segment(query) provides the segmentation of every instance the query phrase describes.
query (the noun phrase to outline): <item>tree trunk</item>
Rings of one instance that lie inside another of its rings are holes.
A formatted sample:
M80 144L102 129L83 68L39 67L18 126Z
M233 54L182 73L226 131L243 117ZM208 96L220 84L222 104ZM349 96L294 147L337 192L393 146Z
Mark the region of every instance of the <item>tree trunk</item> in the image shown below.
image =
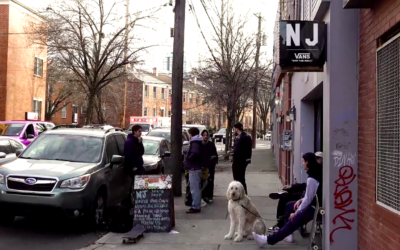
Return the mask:
M92 123L93 114L95 102L96 94L94 92L90 92L88 99L86 110L86 114L85 125L88 125Z

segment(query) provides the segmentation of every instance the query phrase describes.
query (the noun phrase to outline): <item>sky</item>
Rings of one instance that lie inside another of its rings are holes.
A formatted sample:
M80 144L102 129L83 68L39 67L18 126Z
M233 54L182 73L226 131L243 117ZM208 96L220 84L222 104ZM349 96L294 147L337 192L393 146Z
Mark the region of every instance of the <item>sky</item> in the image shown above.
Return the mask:
M155 67L162 70L164 57L172 52L173 38L170 38L170 29L174 24L174 14L170 5L160 8L156 20L146 22L147 28L136 31L135 36L137 36L143 44L148 44L157 45L143 54L141 58L145 64L139 67L149 71ZM279 0L230 0L232 3L236 12L241 15L247 15L249 19L246 30L250 35L256 34L258 27L258 19L252 14L260 13L263 18L262 25L262 32L267 35L267 45L261 47L261 52L267 56L261 59L265 60L272 57L274 24ZM204 52L207 48L201 35L192 12L189 11L189 5L192 4L198 16L203 30L207 37L211 31L211 27L204 10L199 0L186 0L186 7L185 34L185 57L188 71L192 67L196 67L200 55L204 55ZM130 0L130 12L133 13L136 11L145 9L150 7L161 6L169 2L169 0ZM60 0L17 0L20 2L34 9L42 8ZM120 4L122 13L125 13L125 6ZM107 4L115 2L115 0L104 0ZM219 6L219 0L208 0L205 2L211 2L216 1ZM126 2L123 0L117 0L119 2Z

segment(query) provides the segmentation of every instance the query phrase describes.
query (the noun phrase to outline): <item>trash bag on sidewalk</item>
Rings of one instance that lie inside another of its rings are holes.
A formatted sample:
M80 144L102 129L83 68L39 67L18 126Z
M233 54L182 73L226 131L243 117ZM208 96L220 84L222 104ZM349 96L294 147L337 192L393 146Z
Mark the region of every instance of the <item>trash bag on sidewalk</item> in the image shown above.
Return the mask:
M190 188L189 175L189 171L187 170L185 170L185 174L184 174L186 182L186 188L185 201L185 205L191 207L192 205L192 198ZM202 180L201 184L202 190L202 198L206 197L205 196L204 191L207 185L208 181L209 174L209 170L207 169L203 169L202 172Z

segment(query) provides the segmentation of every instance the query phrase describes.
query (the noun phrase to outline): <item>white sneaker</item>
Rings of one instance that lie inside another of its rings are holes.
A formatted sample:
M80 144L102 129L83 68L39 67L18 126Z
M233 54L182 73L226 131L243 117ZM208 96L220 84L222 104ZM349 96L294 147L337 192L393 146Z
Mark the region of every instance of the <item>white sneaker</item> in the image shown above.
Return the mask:
M255 241L261 249L263 247L267 244L267 240L268 236L264 235L259 235L254 232L253 233L252 232L253 236L253 237Z
M201 203L201 207L206 207L208 204L202 199Z
M285 238L284 241L288 243L293 243L294 241L293 234L291 234Z

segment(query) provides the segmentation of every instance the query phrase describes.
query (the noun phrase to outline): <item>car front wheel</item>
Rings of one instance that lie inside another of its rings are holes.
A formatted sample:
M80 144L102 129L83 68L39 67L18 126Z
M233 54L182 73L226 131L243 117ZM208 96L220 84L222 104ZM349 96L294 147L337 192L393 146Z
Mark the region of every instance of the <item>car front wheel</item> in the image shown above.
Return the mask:
M100 190L96 195L94 202L91 208L90 213L87 214L85 219L91 227L95 227L98 228L102 226L103 225L106 206L106 197L104 193Z

